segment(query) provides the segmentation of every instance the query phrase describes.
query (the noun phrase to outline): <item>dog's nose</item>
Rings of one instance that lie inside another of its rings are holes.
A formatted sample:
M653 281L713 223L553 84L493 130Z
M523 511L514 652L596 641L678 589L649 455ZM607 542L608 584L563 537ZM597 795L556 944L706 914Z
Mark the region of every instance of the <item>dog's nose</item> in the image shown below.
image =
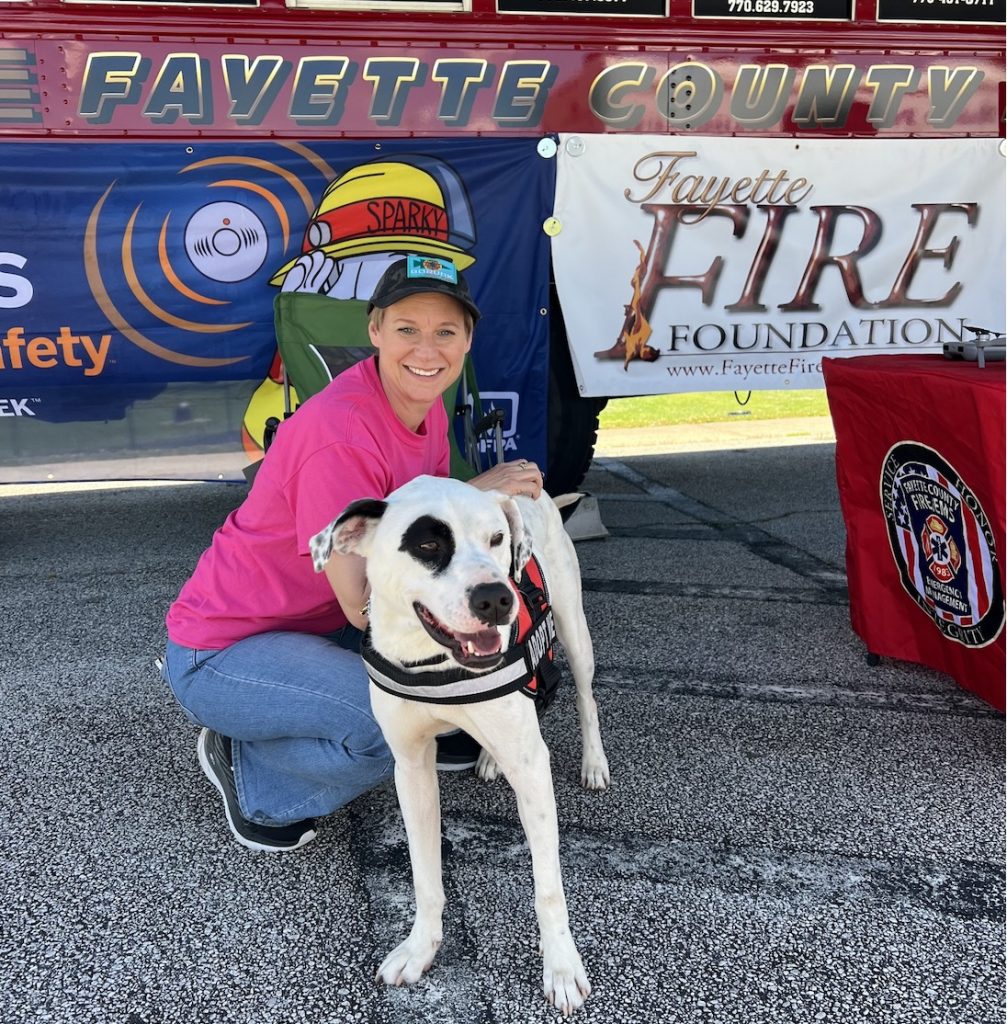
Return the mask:
M508 621L514 604L514 594L510 587L502 583L487 583L478 585L472 588L469 599L470 610L479 620L491 626L504 624Z

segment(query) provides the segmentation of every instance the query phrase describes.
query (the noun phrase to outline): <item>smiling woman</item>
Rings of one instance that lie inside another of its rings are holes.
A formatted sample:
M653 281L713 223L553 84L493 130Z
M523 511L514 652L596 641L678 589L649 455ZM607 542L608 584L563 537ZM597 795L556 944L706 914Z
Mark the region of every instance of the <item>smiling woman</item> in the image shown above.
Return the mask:
M450 458L447 416L441 396L459 377L480 314L464 279L452 263L423 254L390 259L368 305L369 334L377 354L344 370L281 424L243 504L225 521L169 611L164 675L191 721L203 726L197 754L206 775L223 796L228 823L237 841L253 849L282 850L298 848L316 835L315 817L330 813L390 776L393 761L370 708L367 677L359 657L361 631L369 625L367 564L361 555L333 553L319 575L312 571L311 540L337 513L363 499L376 508L393 491L419 476L448 477ZM542 476L533 462L503 463L469 482L477 488L538 497ZM410 541L435 568L450 559L449 538L436 522L428 522ZM460 638L476 655L490 653L488 633ZM479 749L471 740L466 762L459 763L457 750L449 763L455 768L474 765Z
M457 300L441 293L410 294L387 308L377 307L372 310L369 333L372 344L379 354L378 367L382 385L396 415L412 430L417 430L431 407L459 377L472 342L471 319Z

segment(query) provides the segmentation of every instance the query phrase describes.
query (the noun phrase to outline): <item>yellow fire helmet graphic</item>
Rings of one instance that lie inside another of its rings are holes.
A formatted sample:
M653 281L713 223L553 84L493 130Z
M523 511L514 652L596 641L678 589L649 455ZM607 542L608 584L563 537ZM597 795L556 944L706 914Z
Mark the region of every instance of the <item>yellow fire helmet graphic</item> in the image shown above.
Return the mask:
M437 176L412 162L387 161L358 165L335 178L326 188L304 234L302 254L318 250L335 259L355 255L393 251L406 251L451 259L461 271L474 263L474 258L456 243L467 234L468 225L454 222L468 206L446 192ZM278 287L296 262L296 258L280 268L269 282Z

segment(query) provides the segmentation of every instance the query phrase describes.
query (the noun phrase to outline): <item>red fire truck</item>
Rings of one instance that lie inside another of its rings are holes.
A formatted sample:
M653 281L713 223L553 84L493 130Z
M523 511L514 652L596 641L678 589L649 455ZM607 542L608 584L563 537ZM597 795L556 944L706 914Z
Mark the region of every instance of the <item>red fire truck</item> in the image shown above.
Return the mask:
M456 256L488 310L475 358L483 402L505 409L507 448L545 461L554 491L577 486L590 459L600 408L614 395L821 385L820 356L938 347L983 318L1003 327L1004 0L194 0L148 3L113 0L0 0L0 451L0 476L66 476L83 456L105 457L109 474L191 474L168 456L227 451L255 456L258 419L276 397L277 369L271 302L280 290L306 290L358 301L372 260L409 249ZM122 460L154 459L135 471Z

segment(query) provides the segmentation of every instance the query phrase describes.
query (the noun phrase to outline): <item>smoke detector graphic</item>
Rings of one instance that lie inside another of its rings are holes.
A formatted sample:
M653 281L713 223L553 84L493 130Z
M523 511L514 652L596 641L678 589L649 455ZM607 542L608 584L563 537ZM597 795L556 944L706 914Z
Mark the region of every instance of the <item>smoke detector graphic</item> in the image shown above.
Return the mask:
M266 229L259 217L249 208L237 203L223 201L208 204L195 211L185 227L184 241L186 254L194 267L204 276L215 281L232 283L248 279L262 266L267 256L268 244Z

